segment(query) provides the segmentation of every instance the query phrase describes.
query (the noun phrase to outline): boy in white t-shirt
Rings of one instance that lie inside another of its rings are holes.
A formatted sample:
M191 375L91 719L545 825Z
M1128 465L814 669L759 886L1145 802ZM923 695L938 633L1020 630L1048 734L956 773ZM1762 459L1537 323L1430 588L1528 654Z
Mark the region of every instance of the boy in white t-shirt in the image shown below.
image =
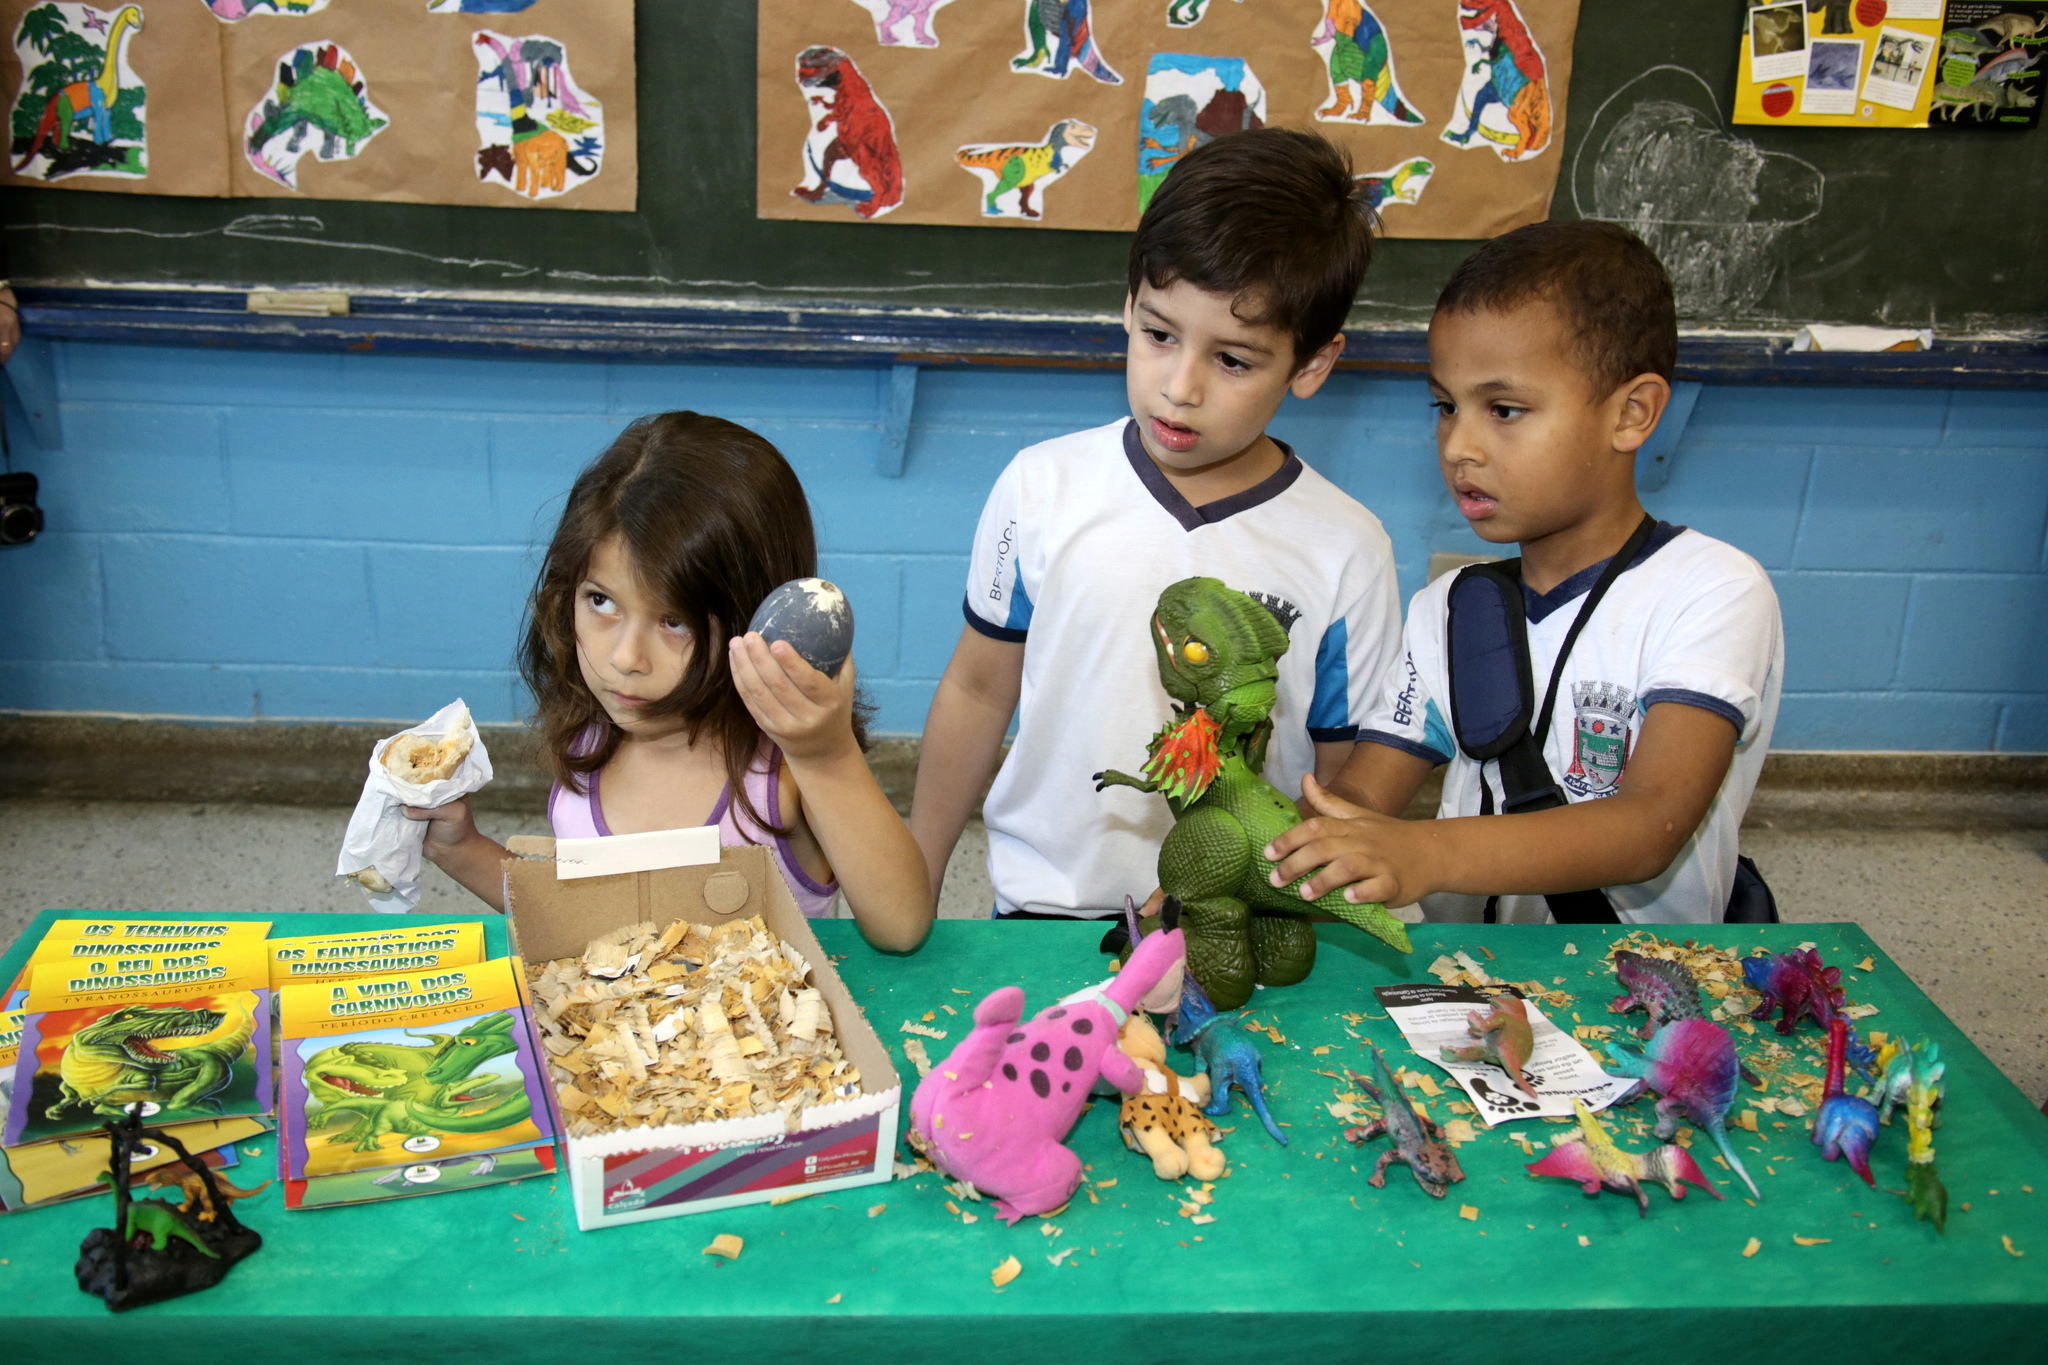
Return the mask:
M1421 903L1431 919L1651 923L1719 922L1738 883L1738 829L1768 749L1780 697L1784 647L1777 601L1766 572L1748 555L1699 533L1648 519L1635 493L1634 459L1666 408L1677 348L1670 281L1653 253L1624 229L1600 223L1545 223L1519 229L1484 246L1455 271L1439 302L1428 336L1442 475L1475 532L1492 543L1520 542L1520 562L1440 577L1412 599L1404 635L1406 649L1348 765L1326 791L1310 783L1304 799L1318 814L1275 842L1276 886L1318 867L1303 896L1347 886L1347 900ZM1397 818L1432 767L1449 764L1437 820L1407 823ZM1526 613L1524 681L1514 687L1511 600Z
M1181 158L1150 202L1132 242L1126 310L1129 418L1024 449L998 479L976 532L965 603L966 626L928 712L910 825L927 858L934 894L1016 712L1017 738L984 804L996 913L1003 918L1100 918L1155 888L1158 848L1173 823L1165 801L1126 787L1095 791L1095 772L1142 761L1146 744L1172 713L1147 628L1161 589L1188 576L1209 575L1264 602L1288 631L1266 776L1290 793L1313 771L1332 778L1353 751L1356 730L1399 651L1399 605L1390 541L1375 517L1264 432L1286 394L1310 398L1343 350L1342 327L1372 252L1371 212L1357 202L1347 157L1317 134L1269 129L1220 137Z

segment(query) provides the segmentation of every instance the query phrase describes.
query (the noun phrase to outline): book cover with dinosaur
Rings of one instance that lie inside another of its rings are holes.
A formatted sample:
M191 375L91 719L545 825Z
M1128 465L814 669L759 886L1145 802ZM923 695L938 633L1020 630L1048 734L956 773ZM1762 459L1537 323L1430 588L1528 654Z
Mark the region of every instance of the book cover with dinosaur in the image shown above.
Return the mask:
M188 921L102 919L54 921L34 950L8 992L4 1007L18 1010L24 1004L32 971L48 962L102 960L133 956L139 952L180 954L214 951L236 941L262 942L272 923L267 921Z
M264 945L269 961L269 980L274 991L293 983L324 982L400 972L424 972L471 965L484 961L483 932L480 922L471 921L329 935L298 936L268 939Z
M132 1107L156 1124L261 1115L272 1110L267 970L260 940L240 936L211 951L163 952L140 948L130 954L43 962L31 975L13 1091L1 1144L12 1146L93 1131Z
M554 1128L534 1054L514 958L502 958L467 967L284 987L282 995L283 1168L289 1180L310 1182L299 1202L326 1203L330 1195L310 1188L328 1179L363 1171L420 1168L418 1187L456 1188L523 1164L503 1161L479 1165L474 1159L553 1142ZM365 1186L358 1199L426 1191L351 1182Z

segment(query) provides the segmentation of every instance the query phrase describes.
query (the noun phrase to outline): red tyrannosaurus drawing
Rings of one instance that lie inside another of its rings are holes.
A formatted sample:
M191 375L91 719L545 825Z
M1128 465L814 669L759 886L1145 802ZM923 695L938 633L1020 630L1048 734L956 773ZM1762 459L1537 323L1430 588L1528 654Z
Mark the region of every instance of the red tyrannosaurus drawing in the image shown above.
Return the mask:
M837 48L819 45L805 48L796 59L797 81L810 110L811 124L804 143L805 177L791 193L811 203L842 202L854 204L854 213L865 219L874 219L900 206L904 192L904 177L891 117L851 58Z

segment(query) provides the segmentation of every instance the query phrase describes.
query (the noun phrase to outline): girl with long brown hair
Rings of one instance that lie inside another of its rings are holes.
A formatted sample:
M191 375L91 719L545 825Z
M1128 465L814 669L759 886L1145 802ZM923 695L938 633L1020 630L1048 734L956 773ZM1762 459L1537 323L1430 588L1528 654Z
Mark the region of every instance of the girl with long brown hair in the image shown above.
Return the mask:
M864 935L878 947L907 951L923 940L932 919L931 892L921 853L866 765L864 722L850 659L835 679L812 668L787 644L740 631L775 586L816 574L816 548L808 506L796 474L770 443L735 423L686 411L636 420L575 482L529 601L519 661L553 777L548 814L557 837L585 837L717 824L723 844L766 843L805 914L826 915L841 890ZM476 829L466 800L406 814L430 822L426 856L483 899L500 905L502 847Z

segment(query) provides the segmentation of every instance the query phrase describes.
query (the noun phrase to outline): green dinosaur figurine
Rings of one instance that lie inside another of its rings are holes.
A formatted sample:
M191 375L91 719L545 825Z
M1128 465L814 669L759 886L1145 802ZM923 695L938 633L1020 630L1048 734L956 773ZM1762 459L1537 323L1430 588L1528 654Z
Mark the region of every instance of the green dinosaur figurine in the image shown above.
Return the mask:
M347 1042L318 1052L306 1061L303 1076L308 1096L320 1106L310 1119L325 1129L336 1128L326 1140L334 1142L352 1138L355 1151L373 1151L386 1133L414 1135L491 1132L530 1117L532 1107L523 1083L493 1079L470 1085L469 1079L484 1062L515 1050L512 1015L500 1012L474 1021L457 1036L426 1035L433 1043L423 1047L364 1041ZM347 1116L346 1126L333 1124L330 1115ZM490 1104L479 1113L472 1110L478 1103Z
M1160 680L1176 704L1177 717L1152 738L1142 777L1109 770L1096 774L1097 790L1118 784L1164 795L1176 819L1157 860L1159 886L1179 908L1179 926L1187 933L1187 966L1219 1010L1235 1009L1249 999L1254 985L1289 985L1306 978L1313 966L1317 942L1307 912L1323 912L1363 929L1403 952L1412 951L1404 925L1380 904L1349 904L1339 890L1307 903L1300 898L1300 880L1282 889L1270 885L1274 863L1262 855L1270 841L1301 821L1296 805L1262 776L1277 695L1278 660L1288 650L1288 635L1269 608L1213 578L1196 577L1165 588L1150 623Z
M150 1250L158 1252L164 1251L170 1238L184 1241L205 1256L218 1260L220 1255L205 1244L176 1207L165 1201L152 1199L138 1199L129 1201L124 1236L130 1240L141 1234L150 1236ZM113 1180L107 1172L101 1172L98 1177L100 1183L112 1186Z

